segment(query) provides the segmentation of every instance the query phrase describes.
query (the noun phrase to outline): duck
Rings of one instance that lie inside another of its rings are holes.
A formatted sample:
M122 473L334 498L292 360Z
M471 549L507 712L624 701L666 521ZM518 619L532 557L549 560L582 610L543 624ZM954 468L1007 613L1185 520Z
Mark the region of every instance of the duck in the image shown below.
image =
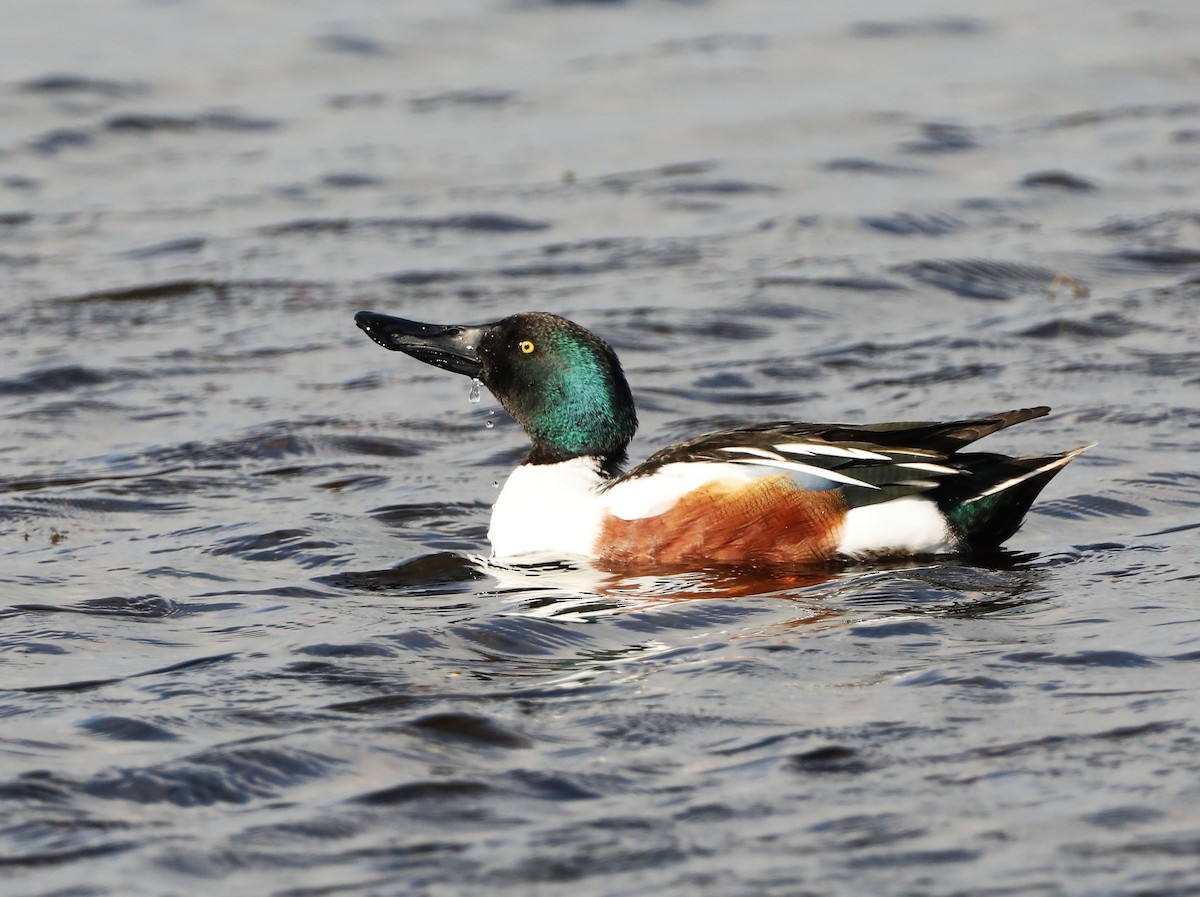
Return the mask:
M430 324L364 310L355 316L356 324L378 345L473 380L473 391L482 383L524 430L532 444L528 456L508 477L493 507L488 534L493 561L584 558L612 569L742 566L777 568L943 555L976 555L994 552L1017 531L1034 500L1050 480L1091 444L1058 453L1017 457L963 449L992 433L1049 414L1048 406L1036 406L957 420L860 424L775 421L748 424L703 435L663 448L627 471L628 448L639 424L632 393L614 349L590 329L550 312L522 312L485 324Z

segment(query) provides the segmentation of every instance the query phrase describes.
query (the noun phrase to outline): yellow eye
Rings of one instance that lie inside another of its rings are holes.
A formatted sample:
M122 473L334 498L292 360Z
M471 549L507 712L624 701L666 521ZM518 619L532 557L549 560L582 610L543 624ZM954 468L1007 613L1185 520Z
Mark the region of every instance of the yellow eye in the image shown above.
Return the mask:
M533 342L529 340L522 340L518 345L518 347L523 354L530 354L535 350L535 346Z

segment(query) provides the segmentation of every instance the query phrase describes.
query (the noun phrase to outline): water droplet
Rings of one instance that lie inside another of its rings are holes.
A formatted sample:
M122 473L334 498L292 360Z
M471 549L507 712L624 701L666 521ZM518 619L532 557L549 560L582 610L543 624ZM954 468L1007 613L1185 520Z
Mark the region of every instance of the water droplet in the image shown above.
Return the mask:
M493 488L499 488L500 484L498 480L494 480L492 484Z
M494 421L489 419L485 423L485 428L490 429L494 428Z
M479 404L481 397L480 393L481 381L477 378L472 378L470 391L468 397L470 403L475 404Z

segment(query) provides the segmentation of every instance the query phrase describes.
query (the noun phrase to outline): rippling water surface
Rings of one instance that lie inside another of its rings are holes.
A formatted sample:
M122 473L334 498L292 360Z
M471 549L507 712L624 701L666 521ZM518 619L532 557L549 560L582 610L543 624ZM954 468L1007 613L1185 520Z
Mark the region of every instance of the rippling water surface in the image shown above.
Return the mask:
M0 107L0 871L5 894L865 894L1194 894L1200 892L1200 561L1200 343L1200 12L1192 2L1001 3L543 2L536 0L314 4L118 0L72 5L69 24L31 0L6 5ZM452 323L540 308L573 317L610 339L626 364L643 420L636 459L668 441L748 419L872 420L956 416L1046 402L1056 414L988 440L996 450L1037 452L1100 443L1055 480L1000 559L773 574L726 570L624 578L586 569L488 567L485 530L497 483L524 454L524 436L493 402L467 403L468 382L377 349L351 323L359 307Z

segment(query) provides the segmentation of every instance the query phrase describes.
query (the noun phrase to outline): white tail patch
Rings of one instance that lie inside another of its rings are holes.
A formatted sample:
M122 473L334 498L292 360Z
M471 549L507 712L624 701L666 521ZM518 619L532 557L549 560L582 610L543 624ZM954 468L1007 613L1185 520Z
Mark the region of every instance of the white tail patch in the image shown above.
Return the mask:
M1064 467L1068 463L1080 454L1096 445L1095 442L1069 451L1041 466L1001 482L973 497L963 502L968 504L998 493L1046 472Z
M956 552L960 546L942 514L931 500L916 495L850 509L844 521L837 552L847 557L858 558L888 554L917 555Z

